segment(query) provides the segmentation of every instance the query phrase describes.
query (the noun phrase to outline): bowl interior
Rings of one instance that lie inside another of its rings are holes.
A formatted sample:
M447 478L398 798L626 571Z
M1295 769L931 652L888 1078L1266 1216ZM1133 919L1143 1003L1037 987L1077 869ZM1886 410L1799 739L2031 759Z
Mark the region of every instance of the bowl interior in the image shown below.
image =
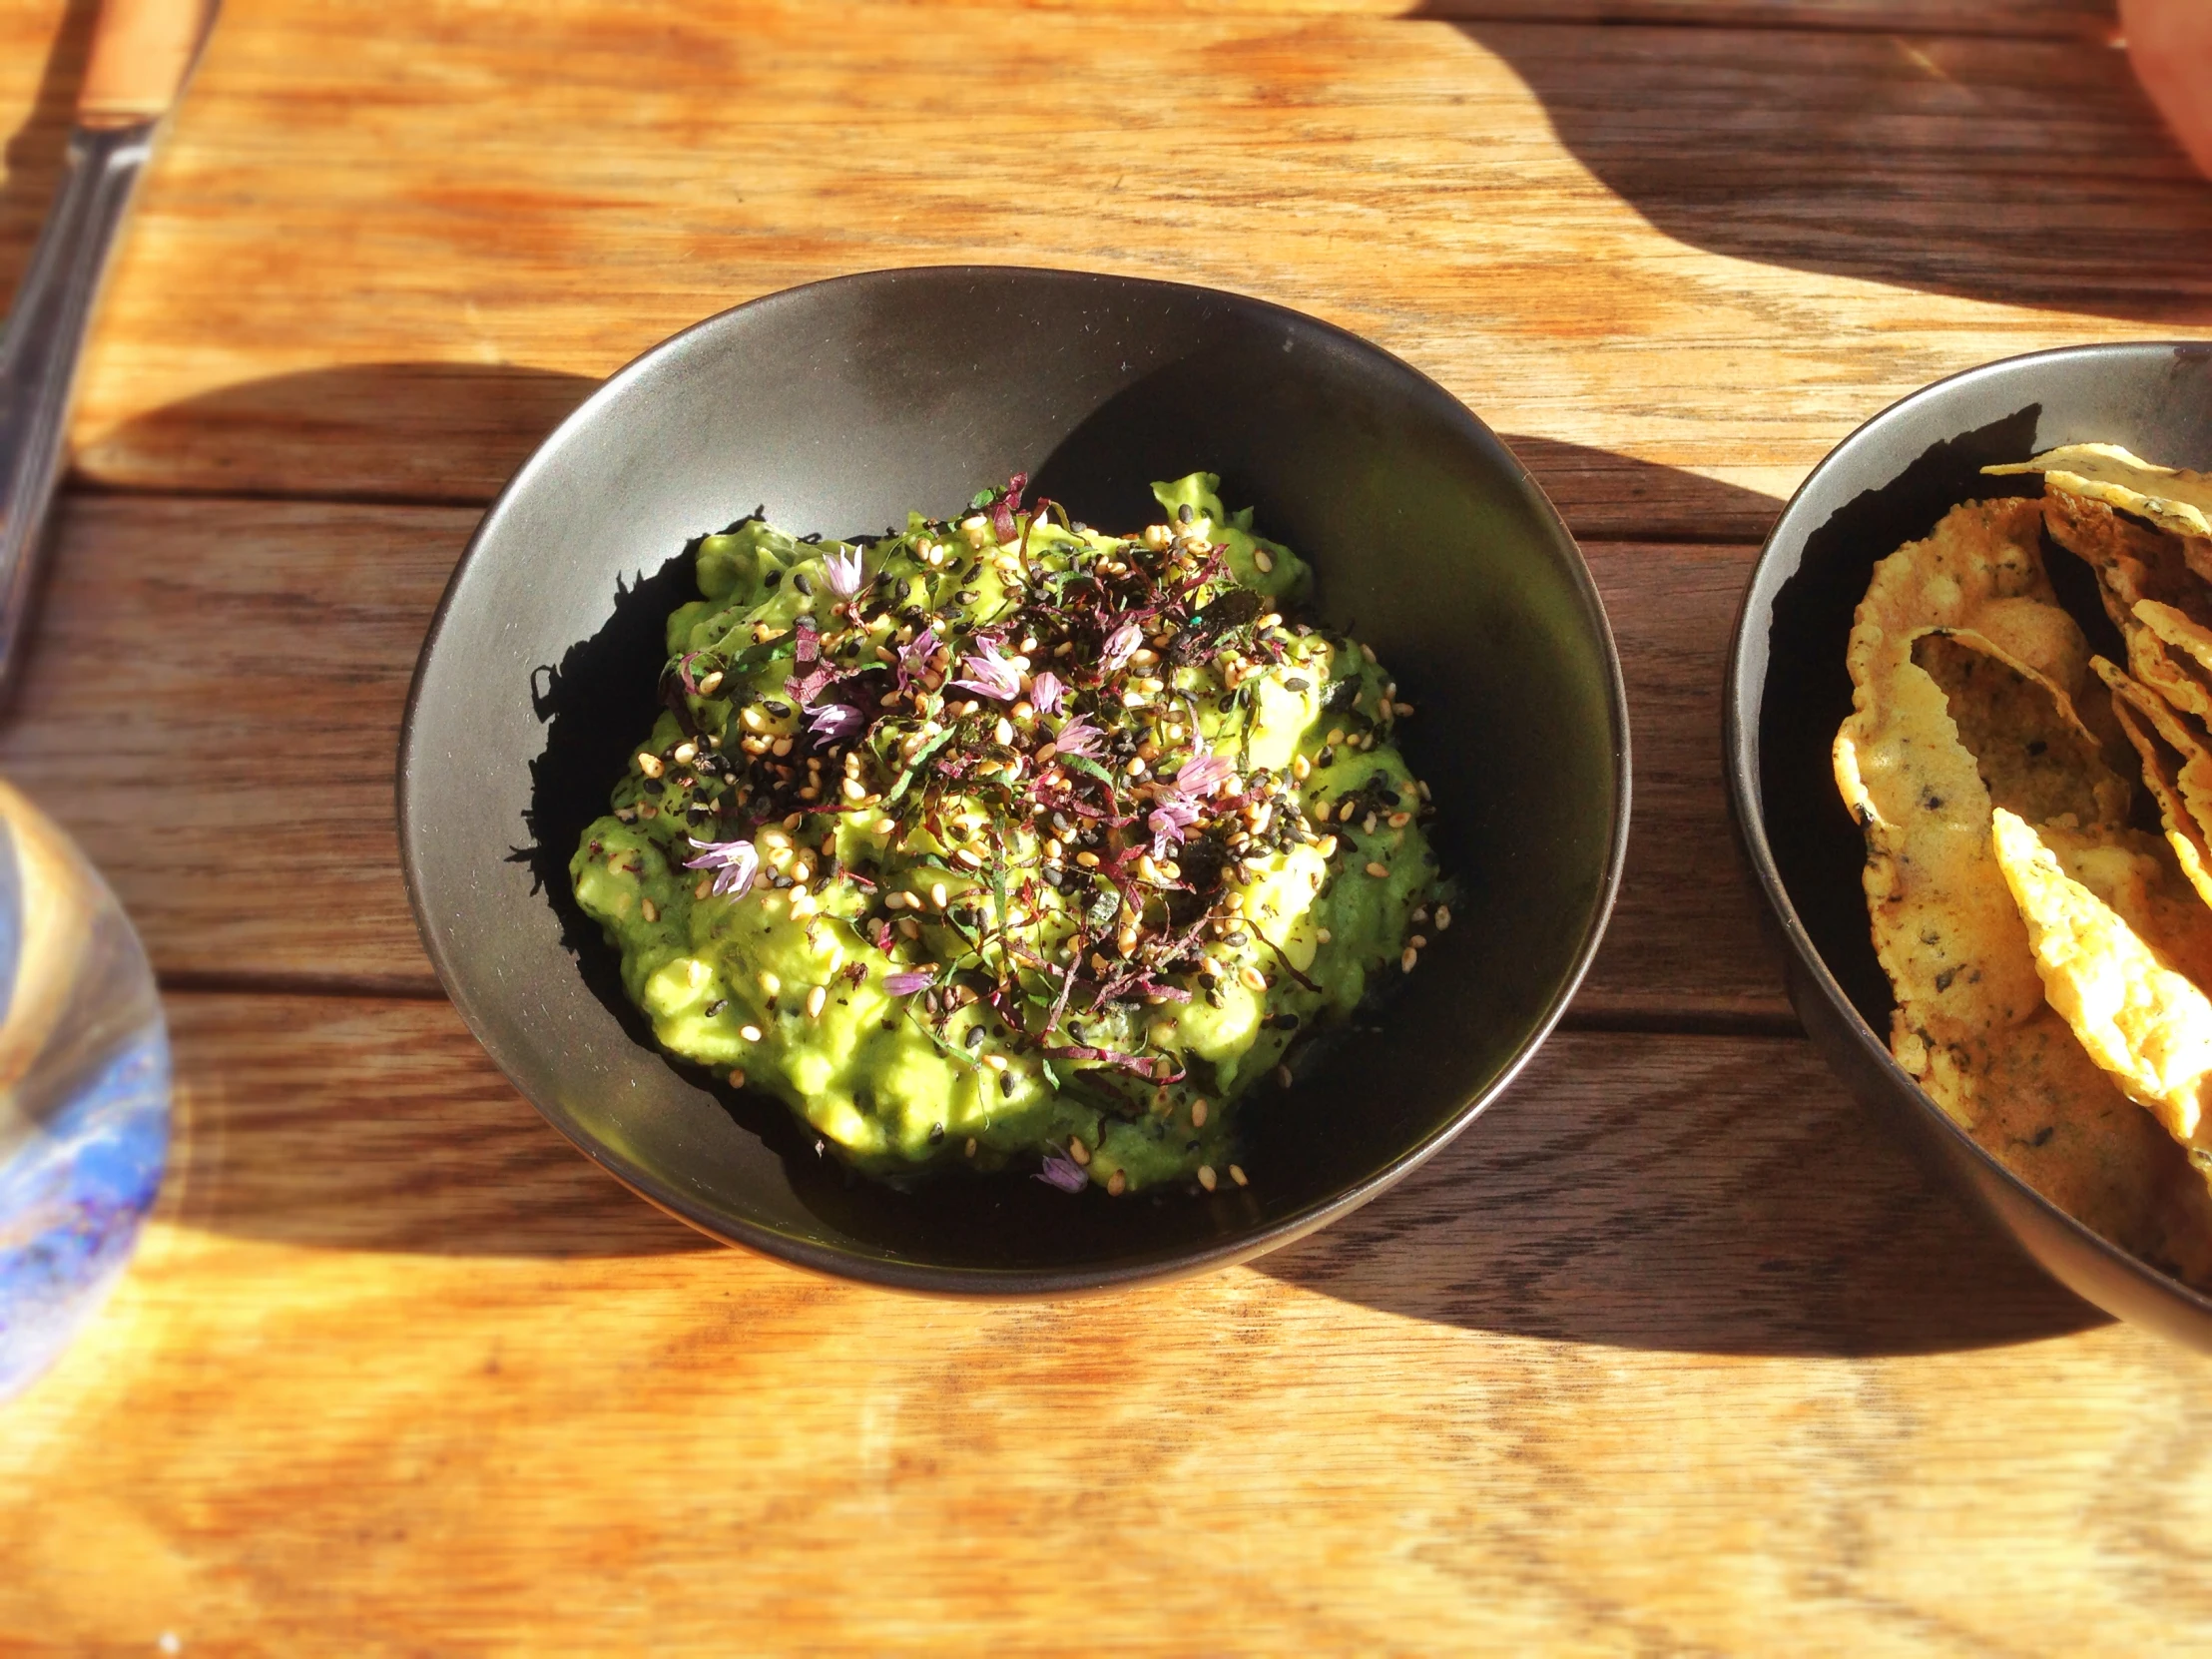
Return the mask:
M1864 840L1835 789L1830 747L1853 702L1844 656L1854 613L1879 559L1927 533L1957 501L2042 493L2037 476L1983 477L1979 468L2080 441L2114 441L2167 464L2212 468L2212 346L2155 343L2077 347L1989 364L1925 389L1869 422L1828 456L1785 510L1769 540L1746 600L1731 683L1731 758L1740 822L1803 973L1796 979L1845 1015L1860 1053L1837 1058L1849 1077L1872 1079L1943 1141L1943 1152L1972 1179L2016 1188L1995 1209L2034 1254L2077 1290L2116 1312L2146 1285L2212 1315L2212 1303L2140 1265L2035 1195L1964 1135L1888 1058L1886 1038L1895 1001L1872 946L1861 880ZM2046 564L2061 598L2101 654L2125 662L2125 648L2100 607L2092 574L2046 541ZM2129 1284L2082 1266L2095 1255Z
M402 851L426 943L453 998L495 1059L556 1125L638 1190L709 1231L821 1267L923 1289L1059 1290L1229 1259L1300 1232L1419 1161L1504 1082L1556 1016L1593 951L1617 878L1626 818L1626 730L1618 670L1588 574L1550 507L1498 440L1430 381L1342 331L1273 306L1205 289L1069 274L961 268L872 274L784 292L718 316L649 353L606 385L525 466L482 524L449 589L418 669L400 761ZM1466 899L1384 1017L1356 1022L1284 1094L1267 1086L1247 1104L1250 1187L1203 1199L1068 1197L1023 1178L947 1179L904 1193L848 1178L772 1097L737 1093L654 1049L614 979L614 953L568 898L565 865L653 713L664 616L693 592L687 544L759 507L784 527L842 535L882 532L914 506L942 514L1016 471L1090 523L1133 528L1156 516L1147 482L1203 468L1318 568L1317 613L1375 646L1418 709L1403 746L1436 795L1439 850Z

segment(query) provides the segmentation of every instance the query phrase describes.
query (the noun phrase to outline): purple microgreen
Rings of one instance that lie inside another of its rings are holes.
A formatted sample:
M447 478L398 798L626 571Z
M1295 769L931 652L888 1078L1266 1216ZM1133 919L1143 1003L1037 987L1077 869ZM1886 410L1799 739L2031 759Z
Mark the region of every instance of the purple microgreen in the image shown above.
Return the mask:
M1005 491L999 494L989 507L993 531L1001 543L1012 542L1016 533L1014 515L1019 511L1022 493L1027 484L1027 474L1017 473L1011 479Z
M824 565L826 578L831 590L838 598L850 600L859 590L862 577L862 560L858 549L832 551L825 557Z
M998 641L980 641L980 649L965 656L962 665L970 677L952 682L956 686L999 701L1010 701L1021 694L1020 670L999 651Z
M908 996L929 988L935 981L934 973L918 970L904 970L887 975L882 983L886 993L895 996Z
M1067 1193L1080 1192L1088 1183L1088 1179L1081 1167L1063 1154L1054 1151L1045 1156L1041 1170L1033 1179Z
M815 624L811 618L803 616L796 620L794 627L795 660L802 667L818 662L820 655L819 635Z
M800 675L787 680L785 690L803 709L812 705L837 676L836 670L830 664L819 663L815 667Z
M760 862L757 849L751 840L741 838L727 841L702 840L696 837L687 836L693 846L703 849L700 855L684 861L685 868L715 870L712 891L717 895L730 894L741 897L749 890L758 872Z
M1030 688L1029 699L1034 710L1040 715L1049 715L1058 712L1065 690L1063 683L1048 669L1035 675Z

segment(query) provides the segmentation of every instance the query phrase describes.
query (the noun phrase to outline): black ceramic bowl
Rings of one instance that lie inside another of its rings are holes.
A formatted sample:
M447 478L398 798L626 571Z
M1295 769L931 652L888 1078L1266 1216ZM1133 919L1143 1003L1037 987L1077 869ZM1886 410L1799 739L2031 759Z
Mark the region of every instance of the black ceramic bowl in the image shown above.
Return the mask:
M783 292L719 315L657 347L611 379L523 467L476 531L432 626L413 684L399 761L401 848L420 929L445 987L493 1058L558 1129L633 1189L702 1230L816 1268L905 1288L1002 1294L1070 1291L1228 1264L1299 1236L1387 1187L1464 1127L1525 1062L1562 1010L1595 949L1618 879L1627 827L1628 745L1622 682L1599 601L1572 539L1510 452L1456 401L1407 366L1336 328L1258 301L1194 287L1073 274L968 267L868 274ZM654 1049L616 984L614 954L568 898L566 862L653 716L666 613L694 593L687 543L756 509L797 531L878 534L916 507L943 514L1016 471L1090 523L1135 528L1157 515L1146 484L1203 467L1318 568L1318 613L1375 646L1418 709L1403 746L1434 792L1440 854L1467 896L1385 1015L1362 1021L1290 1091L1248 1103L1250 1186L1207 1197L1064 1195L1024 1176L950 1177L907 1193L848 1177L773 1097L736 1093Z
M1872 946L1861 878L1864 839L1837 796L1830 747L1852 701L1844 654L1854 612L1878 559L1928 532L1956 501L2042 492L2038 476L1982 477L1979 468L2075 441L2114 441L2167 464L2212 467L2212 343L2083 345L1979 366L1915 393L1864 424L1826 457L1788 504L1764 547L1740 616L1729 671L1726 737L1733 809L1748 856L1785 938L1790 995L1814 1041L1858 1098L1885 1113L2056 1278L2100 1309L2212 1351L2212 1301L2136 1261L2033 1192L1956 1127L1890 1056L1886 1038L1894 1002ZM2106 655L2126 660L2080 563L2059 553L2046 561L2064 600Z

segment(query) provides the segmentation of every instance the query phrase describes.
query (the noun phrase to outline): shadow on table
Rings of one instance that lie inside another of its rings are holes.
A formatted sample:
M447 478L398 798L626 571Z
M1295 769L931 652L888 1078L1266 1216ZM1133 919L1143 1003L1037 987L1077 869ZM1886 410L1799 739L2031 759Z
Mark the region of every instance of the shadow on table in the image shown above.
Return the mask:
M1733 28L1560 28L1507 23L1460 23L1459 30L1510 66L1541 102L1560 141L1594 176L1666 236L1717 255L1970 298L2197 328L2212 322L2212 290L2199 253L2212 233L2212 186L2197 176L2140 91L2124 53L2091 43Z

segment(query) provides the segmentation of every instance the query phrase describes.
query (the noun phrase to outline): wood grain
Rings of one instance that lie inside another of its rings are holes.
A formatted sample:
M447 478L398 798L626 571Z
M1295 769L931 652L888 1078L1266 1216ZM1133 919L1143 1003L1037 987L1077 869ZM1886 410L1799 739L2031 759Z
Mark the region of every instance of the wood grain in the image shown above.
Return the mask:
M2104 1326L2010 1259L1846 1103L1800 1042L1563 1035L1498 1106L1438 1160L1349 1223L1259 1266L1156 1291L1064 1305L959 1306L815 1281L750 1254L706 1249L575 1159L499 1081L441 1005L190 996L172 1000L190 1121L162 1218L108 1317L0 1422L0 1640L21 1653L144 1651L167 1630L189 1651L381 1653L640 1646L857 1653L910 1648L1438 1651L1468 1648L1955 1654L2179 1651L2212 1638L2212 1593L2188 1565L2212 1489L2201 1360Z
M122 895L163 974L187 979L291 976L361 988L435 989L403 896L393 826L392 767L404 694L425 628L475 515L451 509L221 500L163 500L78 494L66 503L37 636L14 717L0 730L0 767L76 833ZM1629 683L1637 773L1629 870L1603 952L1577 1005L1577 1018L1750 1015L1787 1019L1777 963L1759 935L1752 890L1732 844L1721 786L1720 685L1730 624L1752 557L1748 547L1591 543L1587 551L1614 623Z
M1853 425L1901 393L1969 362L2091 335L2159 336L2212 322L2212 278L2192 252L2212 228L2212 192L2165 137L2118 54L2046 39L1375 18L988 10L734 0L657 16L653 28L598 0L545 4L520 39L496 8L437 8L402 30L363 0L244 0L229 11L154 179L111 296L76 430L84 474L115 486L481 501L545 422L541 399L520 400L517 431L481 396L442 408L407 364L477 364L595 377L696 317L772 289L857 268L964 260L1090 267L1217 283L1286 301L1363 331L1437 377L1500 428L1586 462L1541 475L1585 535L1754 534L1810 464ZM1737 518L1711 517L1715 482L1736 492ZM977 64L989 64L989 112L973 108ZM312 419L289 416L326 373Z

